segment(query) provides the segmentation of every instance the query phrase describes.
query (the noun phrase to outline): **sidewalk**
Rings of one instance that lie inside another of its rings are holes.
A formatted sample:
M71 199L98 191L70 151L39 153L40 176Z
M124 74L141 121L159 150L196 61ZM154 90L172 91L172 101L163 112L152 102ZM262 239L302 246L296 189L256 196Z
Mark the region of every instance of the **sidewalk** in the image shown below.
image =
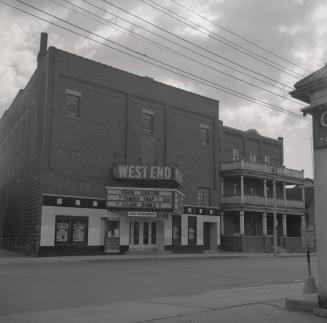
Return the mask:
M191 253L187 254L159 253L116 255L112 254L96 255L67 256L45 257L29 257L2 249L0 249L0 265L11 264L17 264L24 263L22 264L35 263L48 263L71 262L76 262L109 261L143 260L152 260L189 259L210 259L233 258L254 257L252 258L263 257L274 257L274 255L269 253L236 253L231 252L215 253ZM305 257L305 253L280 253L277 257Z
M157 322L161 323L196 322L215 322L248 323L256 322L271 323L275 322L314 323L326 322L326 320L305 312L289 311L284 309L284 297L301 293L302 283L287 284L249 288L233 289L213 291L192 295L171 297L109 304L109 305L79 307L62 309L5 316L0 317L1 323L53 323L57 322L64 323L96 323L111 322L116 323Z

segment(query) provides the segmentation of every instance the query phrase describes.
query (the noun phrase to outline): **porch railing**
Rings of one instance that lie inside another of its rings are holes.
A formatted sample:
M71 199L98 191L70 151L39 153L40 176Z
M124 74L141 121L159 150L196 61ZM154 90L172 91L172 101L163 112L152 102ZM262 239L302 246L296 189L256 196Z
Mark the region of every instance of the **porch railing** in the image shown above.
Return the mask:
M287 168L285 167L279 167L247 162L242 160L240 161L231 162L223 163L221 165L221 171L236 170L245 170L257 172L262 173L269 175L278 175L280 176L293 178L300 179L304 179L304 175L303 170L301 171L296 170Z

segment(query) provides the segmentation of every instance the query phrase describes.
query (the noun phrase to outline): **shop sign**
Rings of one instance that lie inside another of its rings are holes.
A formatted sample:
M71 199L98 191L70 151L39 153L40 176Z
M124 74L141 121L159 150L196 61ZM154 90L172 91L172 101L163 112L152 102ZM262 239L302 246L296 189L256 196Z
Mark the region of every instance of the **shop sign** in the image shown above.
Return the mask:
M314 144L314 148L317 149L327 147L327 107L317 107L313 112L313 126Z
M155 212L136 212L130 211L132 212L128 212L128 216L133 217L157 217L157 213Z
M175 181L179 184L183 183L183 178L182 174L177 167L163 166L151 166L129 165L123 165L119 164L114 166L113 170L113 174L114 178L118 179L135 180L146 180L169 181Z
M142 188L128 187L107 187L107 207L110 209L130 209L130 211L134 211L157 212L161 210L182 212L183 208L184 196L180 191L173 189Z

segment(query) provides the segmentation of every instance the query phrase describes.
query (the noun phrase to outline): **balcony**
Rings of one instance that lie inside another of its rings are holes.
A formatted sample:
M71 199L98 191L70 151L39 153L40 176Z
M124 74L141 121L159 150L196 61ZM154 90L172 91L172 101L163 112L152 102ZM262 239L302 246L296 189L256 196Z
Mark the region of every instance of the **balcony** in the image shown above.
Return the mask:
M254 206L261 206L271 208L273 208L273 198L267 198L260 196L244 195L244 204L246 204ZM277 208L290 208L303 209L305 204L301 201L293 200L286 200L286 202L282 199L276 199L276 204ZM223 196L222 199L222 205L227 204L232 205L230 204L238 205L242 204L241 196L240 195L234 196Z
M304 175L303 170L301 171L291 169L283 167L278 167L260 164L247 162L240 160L242 161L229 162L221 164L221 172L232 171L236 171L240 170L245 171L254 172L270 176L274 176L286 178L292 178L298 180L304 180Z

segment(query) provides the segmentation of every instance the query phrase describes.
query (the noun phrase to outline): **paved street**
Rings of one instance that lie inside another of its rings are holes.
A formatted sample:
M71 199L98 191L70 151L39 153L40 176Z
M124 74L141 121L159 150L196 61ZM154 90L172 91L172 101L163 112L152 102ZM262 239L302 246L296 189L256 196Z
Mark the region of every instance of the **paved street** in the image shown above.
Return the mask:
M0 310L1 316L5 315L74 308L84 306L96 306L160 298L180 296L188 296L213 291L237 289L244 287L250 287L292 283L304 280L306 273L306 266L305 257L235 257L231 258L197 259L165 259L110 261L102 260L93 261L48 263L44 262L32 263L3 264L0 268L1 295ZM313 271L315 273L315 258L312 259Z

